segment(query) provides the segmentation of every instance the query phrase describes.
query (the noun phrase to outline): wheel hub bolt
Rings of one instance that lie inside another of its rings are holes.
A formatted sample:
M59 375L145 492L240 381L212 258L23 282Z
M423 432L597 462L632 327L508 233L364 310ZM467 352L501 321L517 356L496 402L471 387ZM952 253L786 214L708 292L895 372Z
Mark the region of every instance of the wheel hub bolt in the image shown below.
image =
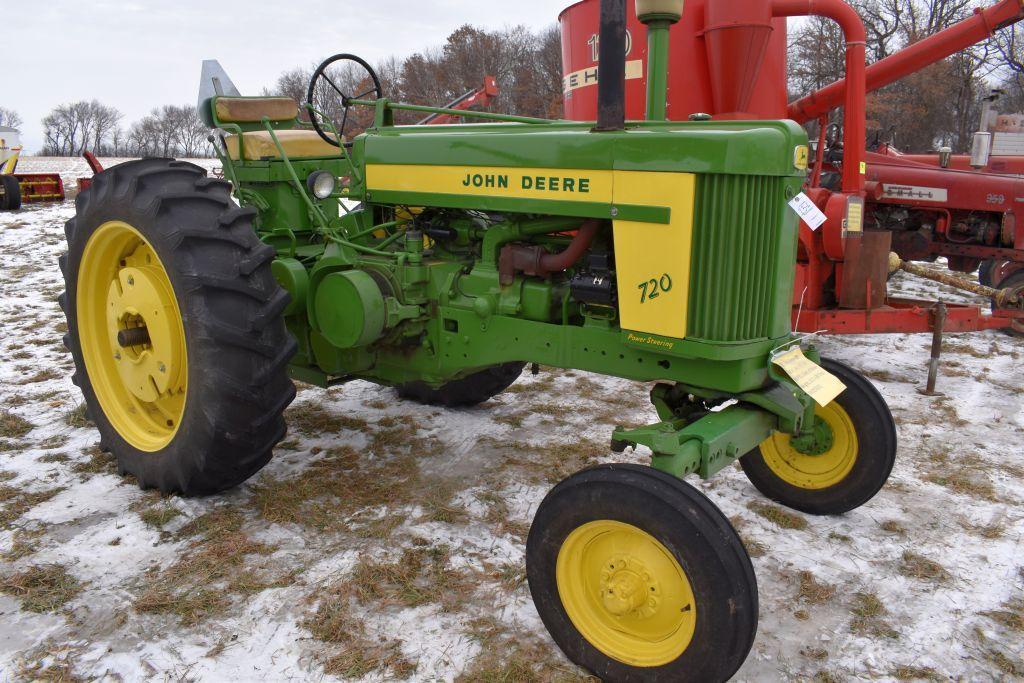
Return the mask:
M123 329L118 332L117 337L118 344L123 348L148 344L151 342L147 327L139 327Z

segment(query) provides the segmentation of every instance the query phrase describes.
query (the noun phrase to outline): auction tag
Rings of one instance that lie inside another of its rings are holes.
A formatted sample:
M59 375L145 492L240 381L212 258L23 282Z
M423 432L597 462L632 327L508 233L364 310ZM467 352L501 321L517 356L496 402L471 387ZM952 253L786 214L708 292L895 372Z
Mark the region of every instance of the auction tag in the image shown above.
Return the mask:
M799 192L788 204L812 231L818 229L826 220L826 216L809 198L805 193Z
M784 370L787 374L798 386L815 400L820 406L824 407L839 395L846 387L839 379L808 359L804 355L800 348L796 347L773 358L772 362Z

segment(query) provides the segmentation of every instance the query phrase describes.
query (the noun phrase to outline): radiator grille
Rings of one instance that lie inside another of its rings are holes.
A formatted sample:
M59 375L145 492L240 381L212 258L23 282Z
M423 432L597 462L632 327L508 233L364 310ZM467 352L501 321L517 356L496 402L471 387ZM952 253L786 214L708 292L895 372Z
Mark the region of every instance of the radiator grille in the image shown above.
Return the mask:
M697 179L687 338L724 342L740 342L777 336L778 316L774 314L779 279L778 268L781 243L783 178L764 176L722 175L704 175Z

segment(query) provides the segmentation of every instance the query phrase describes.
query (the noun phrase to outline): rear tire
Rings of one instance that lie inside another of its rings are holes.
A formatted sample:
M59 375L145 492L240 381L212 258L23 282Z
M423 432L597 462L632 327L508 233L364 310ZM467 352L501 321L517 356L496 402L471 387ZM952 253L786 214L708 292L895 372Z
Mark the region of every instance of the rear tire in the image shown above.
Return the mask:
M464 407L478 405L503 392L519 378L525 365L520 362L511 362L489 368L447 383L435 389L422 382L412 382L399 385L395 388L400 398L430 405L449 407Z
M22 202L20 189L20 185L16 176L12 175L0 175L0 181L3 187L3 195L0 199L0 210L8 210L12 211L20 209Z
M1024 270L1018 270L1011 273L1002 280L995 288L1000 290L1005 289L1011 289L1020 295L1024 295ZM1015 337L1024 337L1024 320L1018 319L1007 328L1003 328L1006 333ZM995 308L995 302L993 301L993 308Z
M75 361L74 383L83 391L88 413L100 431L101 446L115 455L120 472L135 474L141 486L189 495L206 495L229 489L250 477L269 461L274 446L286 433L283 411L296 394L286 366L296 347L281 317L289 298L272 277L270 265L277 252L259 240L252 226L255 210L237 207L231 199L229 182L207 178L204 170L192 164L165 159L148 159L115 166L95 176L91 188L76 197L77 216L66 223L68 252L59 259L67 289L59 300L69 325L64 340ZM116 338L120 330L142 327L152 338L131 347Z
M705 496L681 480L651 467L614 463L583 470L560 482L540 503L527 540L526 559L528 583L537 610L554 640L569 659L605 681L715 682L728 680L744 662L756 635L758 608L757 581L745 547L726 517Z
M866 503L884 486L894 465L897 446L895 423L884 399L870 381L848 366L831 360L823 360L821 365L845 384L846 388L829 406L816 408L816 416L833 427L833 444L828 450L813 456L800 453L790 446L788 436L777 433L740 459L741 467L752 484L765 496L788 507L810 514L833 515L845 513Z

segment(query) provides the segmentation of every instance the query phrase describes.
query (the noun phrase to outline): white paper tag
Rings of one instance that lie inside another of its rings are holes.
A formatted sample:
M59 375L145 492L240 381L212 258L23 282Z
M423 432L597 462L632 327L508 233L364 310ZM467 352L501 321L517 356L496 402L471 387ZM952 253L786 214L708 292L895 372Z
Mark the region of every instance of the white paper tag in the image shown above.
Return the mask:
M826 216L809 198L805 193L799 192L788 204L812 231L818 229L826 220Z

